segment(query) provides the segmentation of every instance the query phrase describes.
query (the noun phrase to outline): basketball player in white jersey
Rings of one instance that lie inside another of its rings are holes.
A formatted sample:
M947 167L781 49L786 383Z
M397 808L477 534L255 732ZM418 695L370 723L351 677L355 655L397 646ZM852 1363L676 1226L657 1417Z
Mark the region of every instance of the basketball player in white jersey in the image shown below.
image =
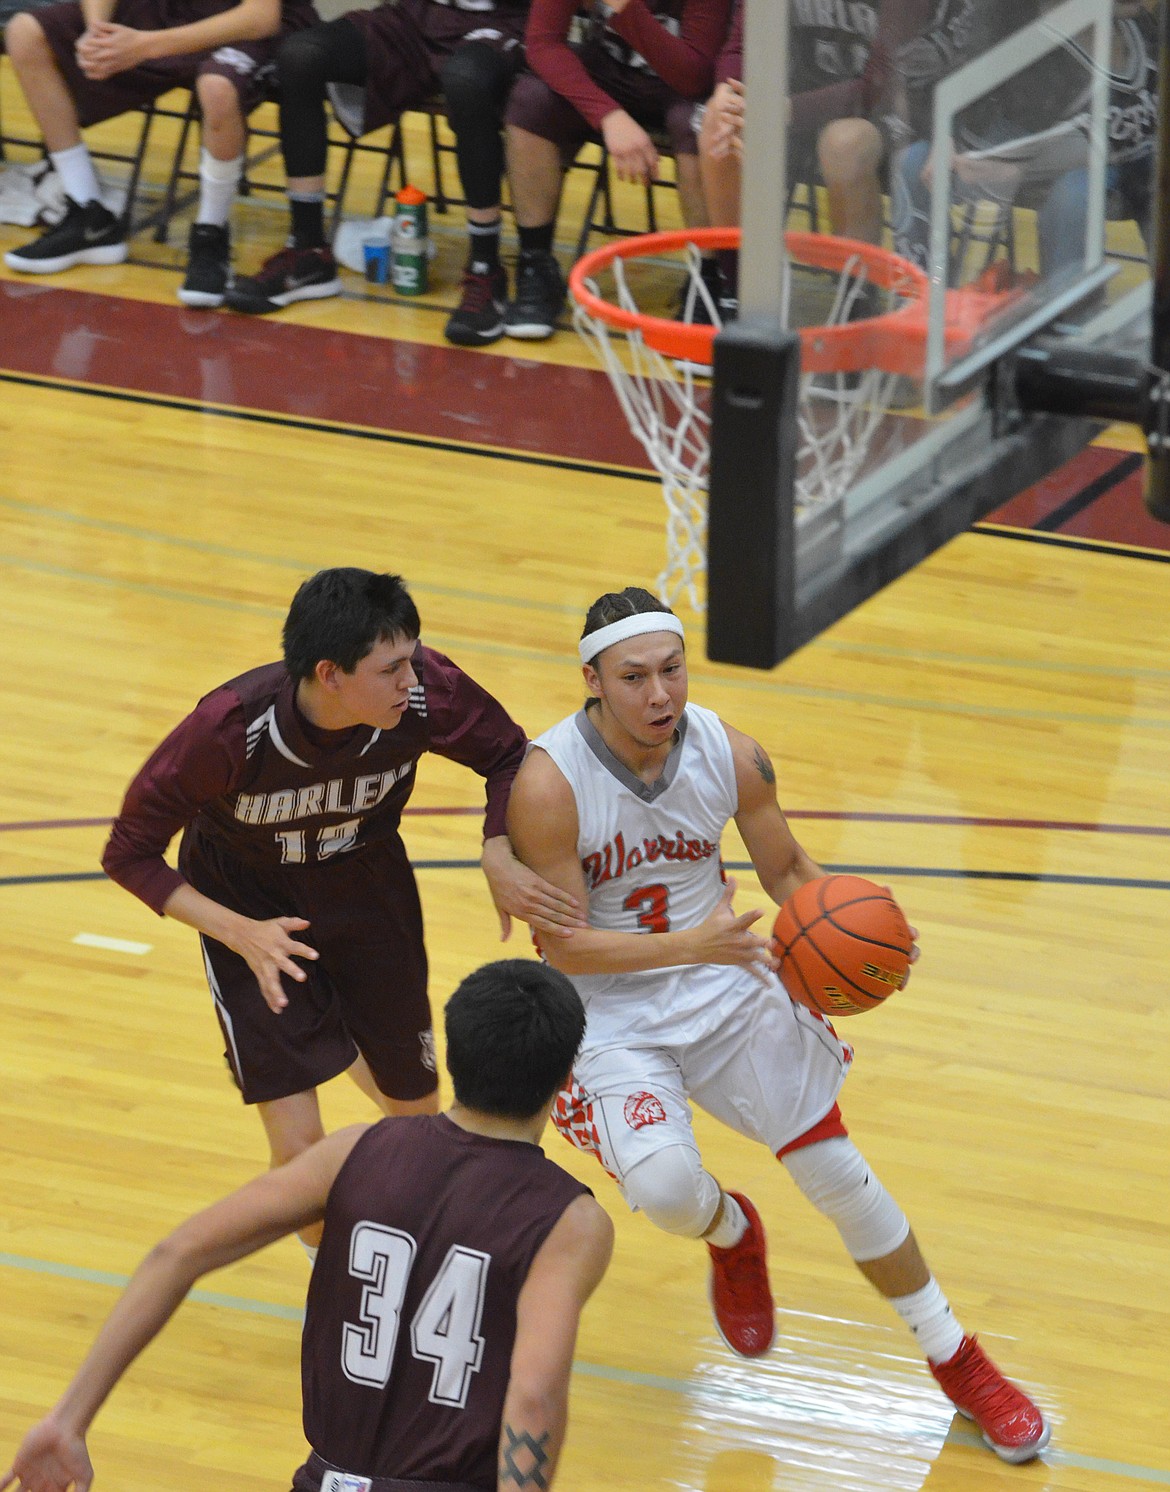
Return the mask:
M777 802L772 765L761 745L688 700L683 625L648 592L635 587L601 597L589 611L580 648L588 704L536 740L513 786L507 826L516 854L538 873L588 905L588 927L543 949L549 961L572 978L587 1010L587 1032L572 1080L554 1110L554 1123L573 1143L596 1154L630 1203L666 1231L707 1241L712 1263L711 1295L717 1323L727 1345L746 1357L767 1352L775 1331L761 1220L747 1197L723 1190L702 1164L692 1129L691 1102L773 1151L811 1202L834 1222L859 1269L910 1326L940 1386L1003 1460L1031 1460L1048 1442L1051 1430L1036 1405L1002 1375L973 1337L965 1335L920 1252L907 1220L849 1137L836 1100L853 1055L827 1022L791 1000L777 978L770 945L751 931L762 911L735 914L719 860L722 831L734 819L764 888L777 904L823 872L794 839Z

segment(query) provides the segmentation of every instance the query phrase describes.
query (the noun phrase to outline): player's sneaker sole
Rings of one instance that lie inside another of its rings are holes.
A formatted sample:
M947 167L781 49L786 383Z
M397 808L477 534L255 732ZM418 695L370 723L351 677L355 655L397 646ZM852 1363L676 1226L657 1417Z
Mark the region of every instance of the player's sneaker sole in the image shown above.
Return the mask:
M21 273L34 274L54 274L84 264L102 266L120 264L128 258L128 246L125 242L86 248L50 258L24 258L18 250L6 253L4 257L6 266Z
M551 338L556 330L555 324L532 321L514 324L506 321L503 330L508 337L521 340L545 340Z
M177 297L183 305L193 308L214 309L223 305L225 298L225 293L218 294L189 290L181 287L177 292Z
M1037 1440L1028 1445L1020 1447L1009 1447L998 1445L986 1432L981 1432L982 1438L987 1446L1002 1460L1011 1464L1022 1464L1039 1456L1051 1441L1051 1426L1045 1418L1043 1431ZM978 1423L975 1415L956 1405L957 1412L965 1419L974 1424Z
M446 340L454 345L466 346L485 345L499 340L503 337L505 329L502 319L495 327L473 329L465 327L446 328L444 333Z
M330 298L341 294L342 286L339 278L328 282L299 287L282 293L265 297L250 297L245 294L229 291L225 298L226 304L233 310L246 314L266 314L301 301Z

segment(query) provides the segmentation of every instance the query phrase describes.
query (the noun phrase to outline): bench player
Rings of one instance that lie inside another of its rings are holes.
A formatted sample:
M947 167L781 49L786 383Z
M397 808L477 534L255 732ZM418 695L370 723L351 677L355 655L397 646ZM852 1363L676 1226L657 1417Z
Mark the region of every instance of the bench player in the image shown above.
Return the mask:
M460 345L486 345L500 338L508 284L499 256L503 159L503 114L514 80L524 65L523 39L529 0L384 0L373 8L353 10L296 37L280 51L281 142L288 184L291 232L288 245L266 260L255 275L238 278L228 297L229 308L248 314L269 314L301 300L337 295L341 287L324 223L328 96L350 134L358 136L397 120L404 111L424 105L440 92L455 137L457 164L464 193L470 242L461 300L445 326L447 339Z
M517 80L506 111L508 169L520 247L514 296L504 317L505 332L513 338L539 340L552 336L565 299L565 284L552 248L564 169L587 139L603 140L620 177L633 181L653 181L659 155L649 131L663 130L670 136L684 221L694 228L706 223L692 120L694 102L710 92L714 60L727 28L729 0L620 0L592 5L592 22L580 40L573 40L577 0L533 0L526 36L529 71Z
M186 306L209 308L221 305L230 275L229 215L243 171L248 113L264 98L279 36L313 24L316 18L311 0L83 0L63 0L13 17L3 41L69 202L64 219L28 244L5 254L7 266L24 274L52 274L82 264L113 265L127 259L127 222L103 205L97 174L80 129L134 109L179 86L195 90L202 124L199 204L190 232L186 275L177 295Z

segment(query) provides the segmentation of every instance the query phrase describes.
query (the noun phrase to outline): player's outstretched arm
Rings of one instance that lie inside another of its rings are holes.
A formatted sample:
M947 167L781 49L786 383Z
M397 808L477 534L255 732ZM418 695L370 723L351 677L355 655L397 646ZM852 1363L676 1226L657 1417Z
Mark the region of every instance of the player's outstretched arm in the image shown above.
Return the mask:
M498 1492L544 1492L551 1487L567 1424L569 1379L581 1310L604 1274L613 1249L613 1223L593 1197L580 1196L566 1209L535 1257L518 1300L516 1334L501 1425L498 1467Z
M356 1141L368 1126L354 1126L330 1135L286 1165L263 1175L185 1222L145 1257L98 1335L81 1367L53 1410L27 1434L8 1470L0 1478L0 1492L15 1486L19 1492L85 1492L94 1477L84 1439L94 1416L127 1368L169 1320L199 1277L260 1249L279 1238L322 1220L331 1184Z
M793 836L777 800L774 768L759 742L723 722L733 753L738 794L738 804L735 821L763 887L774 902L782 903L801 885L824 874Z

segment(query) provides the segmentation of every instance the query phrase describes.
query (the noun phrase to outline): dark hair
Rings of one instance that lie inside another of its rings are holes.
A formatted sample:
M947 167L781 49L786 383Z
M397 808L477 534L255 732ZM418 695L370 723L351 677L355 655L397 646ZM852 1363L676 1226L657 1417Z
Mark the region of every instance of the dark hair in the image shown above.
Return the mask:
M312 677L318 661L328 660L350 674L380 640L417 639L422 629L417 610L401 577L350 567L321 570L303 583L295 594L283 628L284 665L295 681Z
M670 607L644 588L631 585L620 592L610 592L599 597L588 610L582 634L582 640L601 628L628 616L657 612L675 615ZM596 667L596 656L589 660L592 667Z
M464 979L445 1006L446 1058L457 1102L482 1113L521 1120L538 1114L557 1091L569 1073L585 1032L585 1013L579 996L567 976L533 959L510 959L485 964Z

